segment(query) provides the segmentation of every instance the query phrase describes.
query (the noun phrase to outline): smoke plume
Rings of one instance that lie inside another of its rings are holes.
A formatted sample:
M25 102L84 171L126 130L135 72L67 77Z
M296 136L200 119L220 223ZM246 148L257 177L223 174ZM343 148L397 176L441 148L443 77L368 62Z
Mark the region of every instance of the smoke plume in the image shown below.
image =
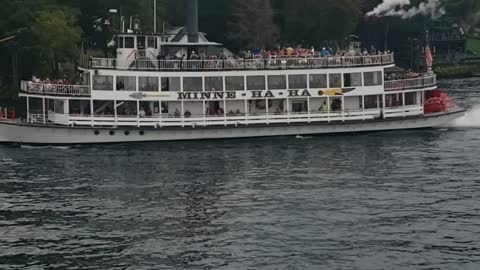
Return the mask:
M404 7L412 5L410 0L385 0L380 4L373 10L367 13L367 16L395 16L400 17L403 19L408 19L418 15L428 16L433 19L437 19L445 15L445 9L443 6L442 0L428 0L424 2L420 3L418 7Z

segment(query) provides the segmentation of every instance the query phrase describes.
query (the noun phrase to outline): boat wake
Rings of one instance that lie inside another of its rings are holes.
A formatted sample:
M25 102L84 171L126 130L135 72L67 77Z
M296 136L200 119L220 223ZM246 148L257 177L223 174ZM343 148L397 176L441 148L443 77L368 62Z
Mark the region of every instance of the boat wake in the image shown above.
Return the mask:
M480 128L480 106L476 106L466 112L465 116L464 116L446 124L440 127L443 128L469 128L473 129Z
M303 140L307 139L311 139L314 137L306 137L299 135L298 136L297 134L296 139L302 139Z
M71 147L67 146L38 146L24 145L20 145L21 148L24 149L34 150L39 149L55 149L64 150L71 149Z

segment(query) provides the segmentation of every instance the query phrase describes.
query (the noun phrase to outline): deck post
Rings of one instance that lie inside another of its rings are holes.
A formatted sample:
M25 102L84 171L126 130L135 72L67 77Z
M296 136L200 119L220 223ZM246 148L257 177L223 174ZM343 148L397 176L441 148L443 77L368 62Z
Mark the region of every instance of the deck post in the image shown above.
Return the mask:
M95 112L94 111L93 101L94 100L90 99L90 105L91 121L91 126L94 127L94 116Z
M45 98L42 98L42 102L43 118L43 123L45 126L46 122L46 111L45 113L46 109L45 102Z
M386 104L385 105L386 99L386 95L384 94L386 93L382 94L382 107L381 109L383 117L381 118L385 119L387 118L385 114Z
M114 103L114 112L115 122L115 126L118 126L118 118L117 105L117 101L115 98Z
M202 103L203 103L203 126L206 127L206 102L204 99Z
M30 123L30 111L29 100L29 96L26 97L26 102L27 118L27 123Z
M311 117L310 100L310 97L308 97L307 100L307 113L308 123L311 123L310 119Z
M365 96L363 95L361 96L362 100L362 118L365 122Z
M266 105L266 122L268 126L269 124L269 99L265 99Z
M137 119L137 127L140 127L140 105L138 99L136 103L137 107L136 105L137 109L136 111L137 117L136 117Z
M330 102L330 96L327 96L327 108L328 116L327 114L328 123L332 122L331 121L330 118L331 107ZM328 76L327 77L328 79Z

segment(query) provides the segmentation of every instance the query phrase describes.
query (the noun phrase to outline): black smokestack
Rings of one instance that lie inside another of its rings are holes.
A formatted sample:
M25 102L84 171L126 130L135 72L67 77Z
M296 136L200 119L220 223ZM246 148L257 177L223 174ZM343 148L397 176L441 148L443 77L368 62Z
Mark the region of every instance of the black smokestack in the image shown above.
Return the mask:
M187 6L187 24L186 28L188 35L188 42L196 43L199 41L198 28L198 0L186 0Z

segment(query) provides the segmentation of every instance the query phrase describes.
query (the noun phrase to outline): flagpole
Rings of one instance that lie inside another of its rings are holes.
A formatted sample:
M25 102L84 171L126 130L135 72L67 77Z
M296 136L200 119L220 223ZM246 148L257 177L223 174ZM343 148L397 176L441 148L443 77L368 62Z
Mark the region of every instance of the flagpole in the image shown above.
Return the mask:
M425 55L428 71L426 72L430 74L433 73L432 69L433 61L433 57L430 46L429 41L429 35L428 26L426 29L426 40Z

